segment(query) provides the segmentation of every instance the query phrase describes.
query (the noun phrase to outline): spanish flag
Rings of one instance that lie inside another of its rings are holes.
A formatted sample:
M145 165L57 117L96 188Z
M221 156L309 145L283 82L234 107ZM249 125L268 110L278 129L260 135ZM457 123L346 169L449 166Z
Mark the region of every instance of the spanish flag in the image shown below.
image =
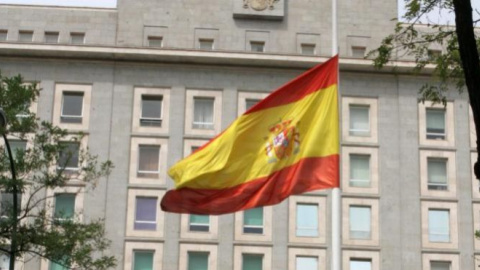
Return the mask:
M193 153L170 168L169 173L176 185L176 189L168 191L163 198L161 204L162 209L167 212L215 215L230 213L251 208L279 203L290 195L300 194L308 191L339 187L339 126L337 91L338 55L326 62L313 68L275 91L235 120L226 130Z

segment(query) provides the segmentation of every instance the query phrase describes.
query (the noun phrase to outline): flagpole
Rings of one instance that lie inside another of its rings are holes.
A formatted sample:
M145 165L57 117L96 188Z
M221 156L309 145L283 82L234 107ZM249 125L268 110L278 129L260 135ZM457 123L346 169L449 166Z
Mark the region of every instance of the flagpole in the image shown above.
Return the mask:
M337 187L332 190L332 207L331 211L332 215L332 247L331 266L331 270L341 270L341 217L340 213L341 213L340 205L341 203L340 188ZM337 0L332 0L332 56L338 55L337 16ZM339 73L338 71L337 82L337 91L338 101L340 104L340 94ZM339 151L341 150L339 144ZM340 126L340 123L337 124Z

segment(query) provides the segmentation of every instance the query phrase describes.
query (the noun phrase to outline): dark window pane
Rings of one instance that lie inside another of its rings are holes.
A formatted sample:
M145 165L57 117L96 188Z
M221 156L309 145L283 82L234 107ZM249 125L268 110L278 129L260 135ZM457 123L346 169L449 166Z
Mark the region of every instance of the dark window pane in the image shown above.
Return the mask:
M134 230L156 230L156 220L157 202L157 198L141 197L136 197L136 208L135 217Z
M61 120L62 123L82 123L83 98L83 92L64 92L63 95L62 107Z
M72 170L78 170L79 164L79 143L73 142L65 142L63 143L59 143L64 147L60 153L59 156L58 161L58 165L59 169Z
M62 194L56 194L55 197L55 206L54 217L61 219L70 219L74 217L75 209L75 202L76 194L66 193Z

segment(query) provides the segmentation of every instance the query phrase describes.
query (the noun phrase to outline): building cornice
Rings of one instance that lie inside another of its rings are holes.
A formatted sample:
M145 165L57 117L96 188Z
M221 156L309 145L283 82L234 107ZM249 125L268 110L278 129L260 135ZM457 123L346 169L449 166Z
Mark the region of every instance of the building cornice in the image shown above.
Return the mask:
M80 46L72 45L0 42L0 57L56 59L127 62L159 63L190 64L233 66L242 66L274 68L309 68L319 63L325 62L330 57L281 54L244 52L234 51L206 51L187 49L131 47L96 46L84 45ZM411 61L392 61L379 70L374 68L370 59L347 58L340 57L340 67L342 71L349 71L383 73L412 74L415 63ZM429 65L422 72L429 75L433 70L433 65Z

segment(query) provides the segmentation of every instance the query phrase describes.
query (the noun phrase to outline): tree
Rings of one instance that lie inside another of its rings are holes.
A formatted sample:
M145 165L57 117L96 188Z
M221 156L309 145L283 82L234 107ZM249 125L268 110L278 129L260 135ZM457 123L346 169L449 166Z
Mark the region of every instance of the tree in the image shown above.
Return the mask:
M0 144L0 189L2 193L0 205L0 253L10 256L10 270L15 260L21 258L27 261L34 258L45 258L65 268L88 269L106 269L116 266L115 257L102 254L108 249L110 242L106 237L102 219L90 220L82 220L82 213L72 211L71 196L94 189L98 180L109 174L114 165L109 161L100 161L97 156L90 154L87 148L79 147L84 134L69 132L37 118L35 114L29 111L30 104L35 103L40 93L36 83L26 84L20 75L9 78L0 75L0 105L4 110L9 125L5 128L0 127L0 133L15 139L13 145L23 145L23 147L11 147L16 175L12 175L8 154L3 140ZM63 201L63 206L55 205L55 201ZM72 182L76 187L72 188Z
M477 137L477 160L474 166L475 177L480 180L480 64L479 60L480 40L475 33L475 26L480 20L473 21L473 12L470 0L405 0L407 10L404 17L409 23L398 22L393 34L383 39L380 47L368 54L375 56L374 65L379 68L383 67L388 61L397 58L411 57L416 61L416 71L422 70L429 64L434 64L432 81L423 85L419 91L421 101L430 100L434 102L446 102L445 93L453 83L461 93L466 85L474 120ZM436 9L449 10L455 14L455 26L443 25L430 22L419 27L418 23L420 18ZM441 52L435 52L428 49L436 43L445 49Z

